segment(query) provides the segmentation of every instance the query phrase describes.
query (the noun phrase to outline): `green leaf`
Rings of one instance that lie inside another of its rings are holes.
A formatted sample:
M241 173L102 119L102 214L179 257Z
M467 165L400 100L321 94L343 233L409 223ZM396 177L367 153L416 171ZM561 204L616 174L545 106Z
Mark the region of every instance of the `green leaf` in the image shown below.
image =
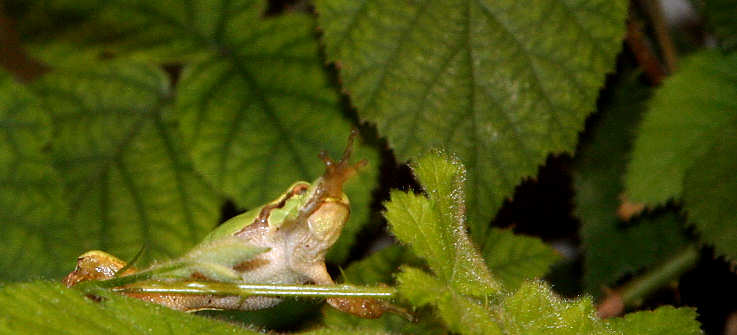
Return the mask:
M405 266L398 278L400 294L405 297L416 306L422 306L431 304L437 307L441 317L451 331L463 334L503 334L492 318L491 311L473 298L463 296L447 286L437 278L415 268Z
M685 246L688 240L680 217L672 212L647 214L638 220L623 222L617 215L617 209L621 201L620 195L623 190L622 178L635 133L631 131L641 117L649 92L636 75L630 74L615 84L613 94L603 99L601 113L592 125L590 141L581 146L574 165L575 213L581 222L581 235L585 252L584 267L584 283L588 292L598 295L602 286L611 285L623 276L659 262L673 255Z
M542 282L525 282L515 293L505 298L496 310L497 316L503 325L506 334L534 335L539 334L551 335L598 334L617 334L596 316L592 302L589 298L567 301L556 296L548 286Z
M302 332L296 333L303 335L349 335L358 334L377 335L392 334L387 332L375 329L359 328L338 329L328 328L318 328L318 329Z
M233 323L247 324L251 327L255 327L264 331L268 330L274 333L278 333L282 330L289 329L295 329L307 321L319 319L320 315L320 306L324 305L324 301L320 300L294 299L285 299L280 303L273 307L265 309L249 311L233 310L214 310L197 312L198 315L206 316Z
M105 20L116 22L123 18L137 32L126 42L129 48L137 47L145 52L128 56L156 60L172 58L191 60L183 71L177 87L176 110L172 117L178 122L196 168L210 183L230 196L242 207L251 208L272 200L294 182L301 179L313 180L322 174L324 166L317 156L324 149L335 157L345 147L352 125L341 112L336 89L330 86L320 58L314 35L314 19L304 14L294 13L268 18L263 18L264 1L244 1L208 0L180 2L140 0L119 2L107 12ZM378 175L379 157L376 149L361 145L354 154L355 159L367 159L371 163L345 189L352 202L352 215L338 242L330 251L328 258L336 263L344 260L361 226L368 221L370 197Z
M727 50L735 50L737 47L737 24L734 19L734 10L735 2L732 0L701 0L702 6L702 11L705 16L709 27L716 36L721 46Z
M59 283L36 282L11 285L0 288L0 334L60 334L64 333L79 334L198 334L258 334L234 325L176 311L160 306L110 293L101 292L99 301L86 297L81 291L64 287Z
M616 334L603 322L596 317L592 301L587 298L569 301L557 297L547 285L541 282L524 282L516 292L490 304L473 298L460 295L434 277L417 269L405 267L399 277L399 293L408 299L416 306L431 304L437 306L440 315L450 330L464 334L501 334L518 335L552 334L556 335L593 334Z
M25 87L13 82L9 75L0 72L0 280L20 280L38 276L56 277L73 268L73 263L80 250L81 244L64 218L66 212L60 178L52 166L51 161L46 154L51 138L51 121L44 112L40 103Z
M404 247L397 245L392 245L376 252L361 260L351 263L349 267L342 271L343 282L347 284L364 285L373 285L381 283L390 284L394 283L394 274L399 271L399 266L403 264L411 264L418 265L423 262L415 256Z
M614 329L620 332L624 335L668 335L672 334L691 335L703 334L700 328L700 324L696 319L698 316L694 308L675 308L671 306L665 306L652 311L644 311L628 314L622 318L611 319L610 323Z
M523 178L534 175L549 153L572 152L587 115L594 109L597 93L620 48L627 14L627 1L620 0L519 2L479 0L419 1L318 0L316 4L328 58L338 65L342 82L363 119L377 124L379 132L386 137L400 160L407 160L440 145L459 155L469 170L467 178L469 223L474 240L479 243L485 240L489 221Z
M489 233L482 253L491 272L495 277L499 278L507 289L514 290L518 288L524 280L544 276L553 264L561 259L560 255L538 238L516 235L510 230L494 228Z
M465 171L462 164L456 160L450 160L446 155L436 152L420 158L413 165L414 173L427 192L428 196L396 191L391 191L391 200L385 204L386 210L384 214L394 234L403 242L409 244L415 254L425 259L434 273L457 290L465 294L483 296L499 292L500 285L489 272L480 254L466 233L465 220L464 187Z
M683 60L677 73L667 79L650 102L648 111L640 125L631 160L627 168L626 181L626 195L632 201L643 202L652 207L664 204L671 198L679 199L682 194L684 175L693 164L703 165L697 160L718 142L723 134L722 128L737 121L737 54L724 55L714 49L697 53Z
M694 165L686 172L683 196L684 207L688 214L689 222L695 226L701 240L713 246L717 254L725 256L731 261L737 261L737 206L737 186L734 175L737 170L737 117L720 131L722 136L707 153L697 158Z
M392 191L390 202L385 203L386 209L385 215L395 235L403 242L409 244L415 253L426 260L436 276L415 268L405 266L398 277L398 293L416 307L433 306L450 331L465 334L558 334L562 335L585 334L617 334L596 316L592 302L590 298L567 301L556 296L546 283L535 281L522 283L514 293L501 292L496 281L488 274L486 265L468 240L463 224L464 199L463 189L464 173L463 164L436 152L418 159L412 168L428 196ZM502 234L499 238L488 242L503 246L502 240L511 236ZM527 271L524 266L522 271L509 269L511 274ZM459 261L459 255L466 260Z
M84 242L84 249L102 249L126 259L132 257L144 244L148 251L144 256L148 261L180 255L203 237L217 222L219 216L218 207L221 200L192 168L174 126L165 120L171 93L166 76L157 68L139 63L125 61L75 64L71 61L59 66L34 86L54 122L54 133L52 151L55 165L64 177L65 195L70 207L70 214L63 219L74 227L77 239Z

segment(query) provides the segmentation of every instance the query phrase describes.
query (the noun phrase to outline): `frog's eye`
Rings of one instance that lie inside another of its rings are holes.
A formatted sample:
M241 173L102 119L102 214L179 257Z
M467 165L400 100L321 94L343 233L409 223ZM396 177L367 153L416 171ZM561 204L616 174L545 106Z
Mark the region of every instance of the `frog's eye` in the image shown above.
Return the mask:
M309 186L308 184L301 184L294 187L291 192L294 195L301 195L305 193L308 190Z

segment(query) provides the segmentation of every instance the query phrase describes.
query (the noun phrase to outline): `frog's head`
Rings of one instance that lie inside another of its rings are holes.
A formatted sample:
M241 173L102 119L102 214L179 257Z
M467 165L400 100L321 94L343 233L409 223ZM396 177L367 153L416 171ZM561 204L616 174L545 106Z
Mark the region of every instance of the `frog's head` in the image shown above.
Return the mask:
M84 253L78 257L76 268L63 279L63 283L68 287L73 286L82 281L95 280L103 280L113 278L119 270L125 267L126 263L114 256L105 252L97 250L93 250ZM122 274L129 274L135 272L134 268L129 268Z
M349 138L347 146L340 161L336 162L329 157L324 151L319 155L325 164L326 169L324 175L315 180L305 193L306 199L301 207L299 216L304 218L310 233L314 239L321 243L320 248L328 249L338 238L346 221L348 220L350 213L349 199L343 192L343 184L357 173L359 169L367 164L367 160L362 160L354 164L348 163L351 155L354 138L358 135L358 131L354 129Z

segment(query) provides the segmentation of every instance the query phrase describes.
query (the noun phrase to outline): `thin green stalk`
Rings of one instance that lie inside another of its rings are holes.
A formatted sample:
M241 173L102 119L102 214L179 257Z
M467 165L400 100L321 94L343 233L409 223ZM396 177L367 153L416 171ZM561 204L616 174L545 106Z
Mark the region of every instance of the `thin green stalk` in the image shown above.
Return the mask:
M677 279L685 272L692 268L697 262L699 255L698 248L694 244L686 247L665 262L651 269L646 273L636 278L625 285L615 290L609 290L605 299L598 305L597 309L598 315L602 318L606 318L620 315L624 311L625 307L636 305L653 292L667 285Z
M180 294L204 295L239 296L245 297L252 296L311 297L309 298L341 297L368 298L390 299L396 296L396 289L389 287L365 287L346 285L333 285L329 286L307 285L256 284L246 284L211 282L167 282L152 281L136 283L125 287L116 287L112 289L114 292L125 293Z
M699 255L698 248L694 245L690 245L679 252L667 261L652 269L643 275L630 282L618 290L626 307L636 304L651 293L677 279L685 272L693 267L697 262Z

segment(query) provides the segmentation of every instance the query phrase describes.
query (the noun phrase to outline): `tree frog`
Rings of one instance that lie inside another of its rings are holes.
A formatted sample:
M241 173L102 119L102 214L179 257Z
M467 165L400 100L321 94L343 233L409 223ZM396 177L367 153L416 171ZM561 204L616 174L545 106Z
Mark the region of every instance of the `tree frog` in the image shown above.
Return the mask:
M329 285L334 283L325 266L325 256L328 250L337 240L350 213L349 200L342 190L343 183L357 173L358 169L368 163L364 160L352 165L348 161L352 151L352 143L357 133L355 129L349 138L348 144L340 161L335 162L324 152L319 155L326 167L325 174L311 183L300 181L295 183L273 201L230 219L215 229L199 244L182 257L153 267L161 269L178 263L174 270L157 274L155 279L170 280L177 279L272 284L291 284L312 283L320 285ZM252 310L270 307L279 303L281 298L256 296L245 298L234 296L158 294L126 293L131 296L184 311L193 311L207 309L229 309ZM82 281L112 278L125 266L124 262L111 255L101 251L89 251L78 258L76 269L63 280L70 287ZM374 299L335 297L326 299L330 305L342 311L366 318L378 318L390 305ZM136 273L136 269L126 269L122 276Z

